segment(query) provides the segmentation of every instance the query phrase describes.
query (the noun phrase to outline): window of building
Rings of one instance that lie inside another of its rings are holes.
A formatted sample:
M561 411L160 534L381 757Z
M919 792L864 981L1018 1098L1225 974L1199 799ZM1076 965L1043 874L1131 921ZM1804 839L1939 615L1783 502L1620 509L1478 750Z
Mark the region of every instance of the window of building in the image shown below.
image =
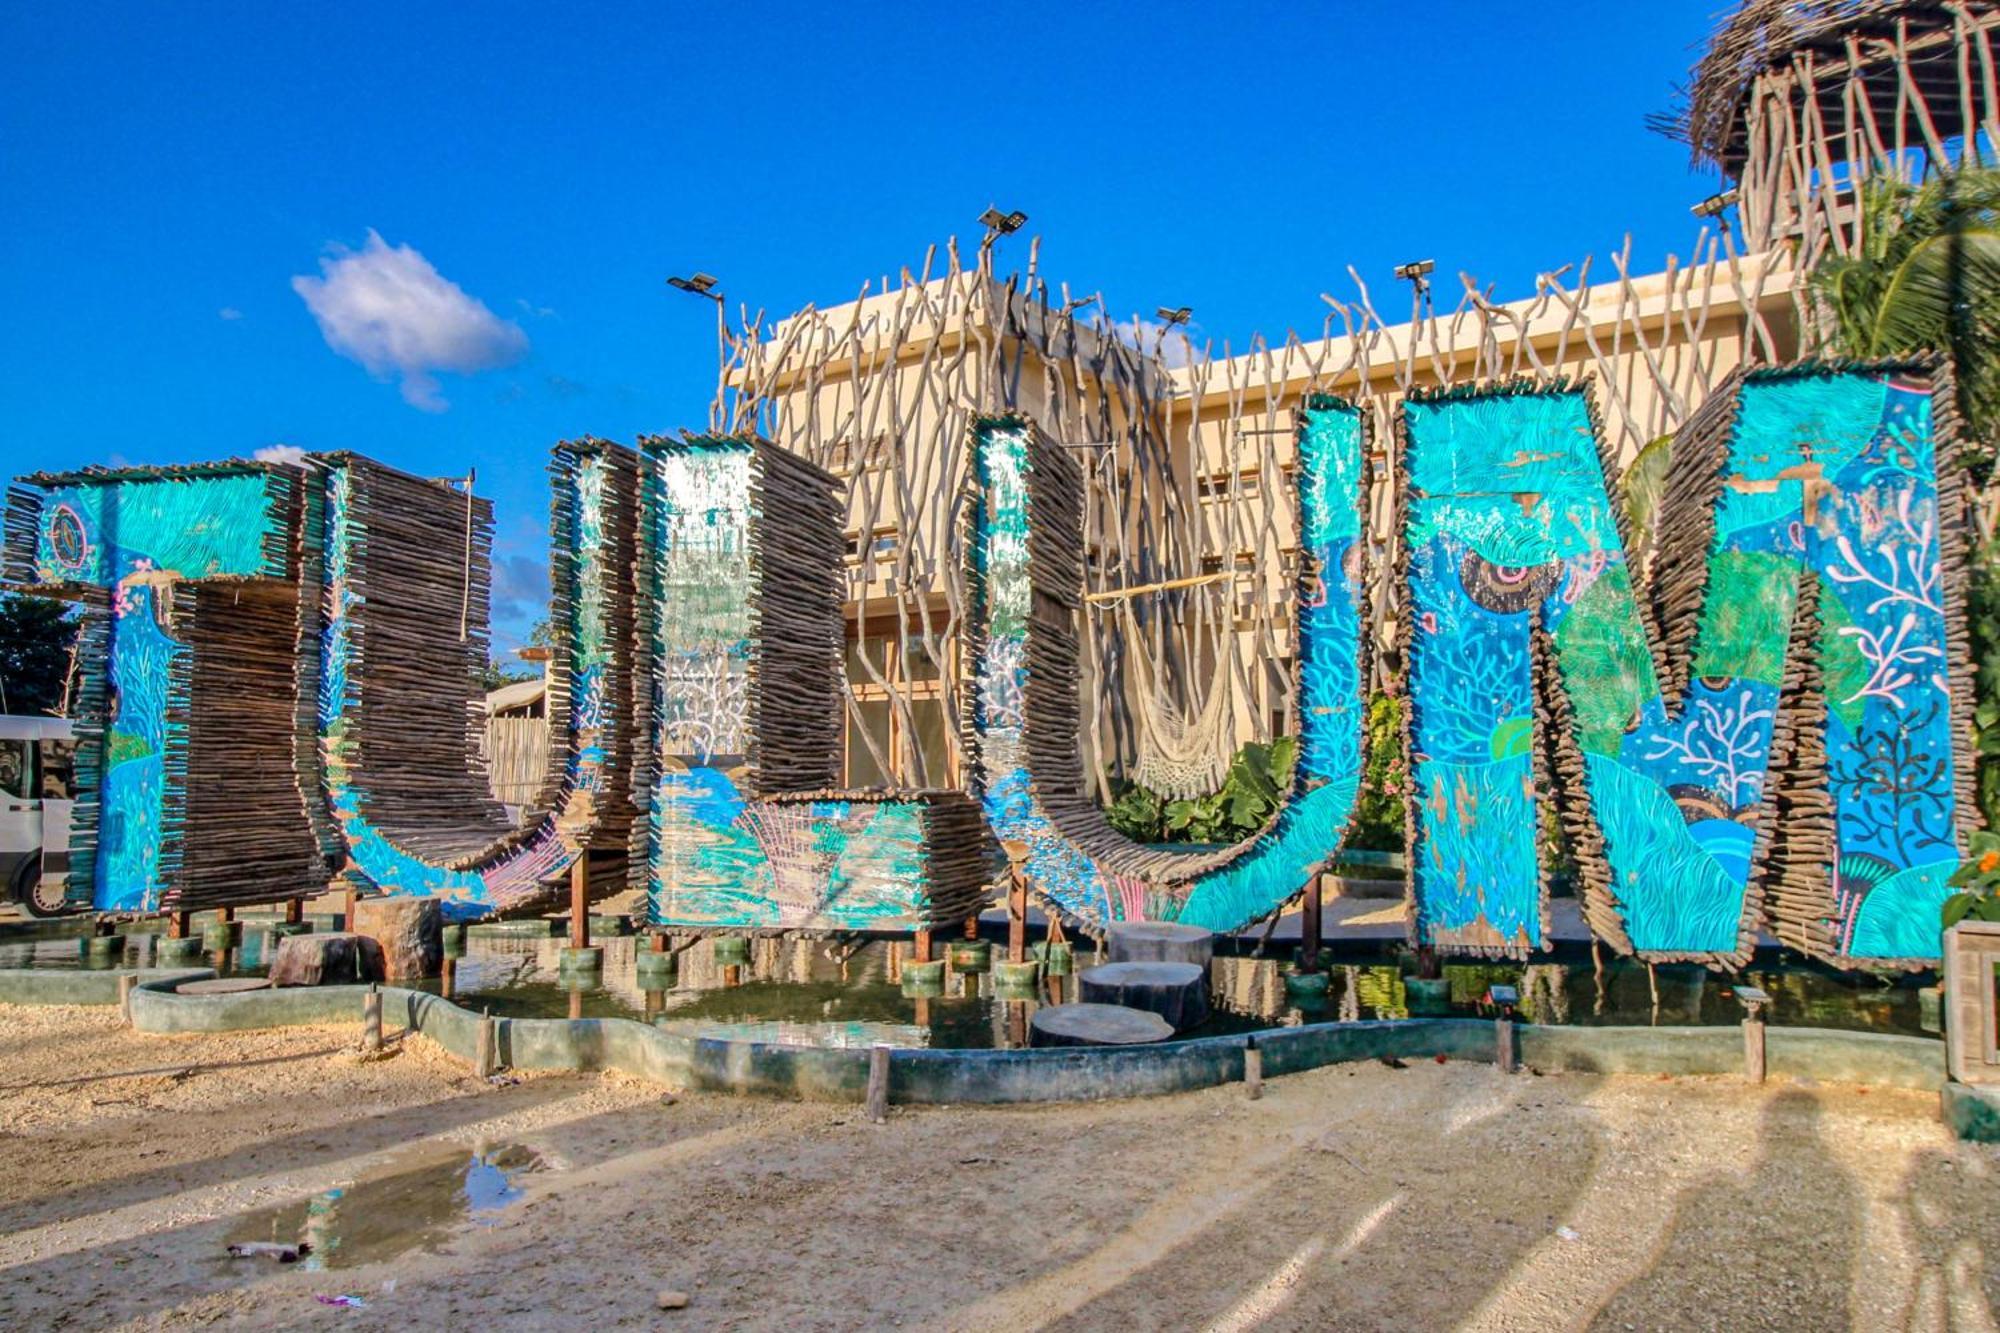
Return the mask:
M948 667L929 649L915 623L903 634L895 617L870 619L863 632L851 622L847 647L847 678L857 706L849 711L846 752L846 785L857 788L890 785L953 785L959 780L943 686ZM911 751L922 760L919 770L905 753ZM899 698L906 707L898 709L893 702Z

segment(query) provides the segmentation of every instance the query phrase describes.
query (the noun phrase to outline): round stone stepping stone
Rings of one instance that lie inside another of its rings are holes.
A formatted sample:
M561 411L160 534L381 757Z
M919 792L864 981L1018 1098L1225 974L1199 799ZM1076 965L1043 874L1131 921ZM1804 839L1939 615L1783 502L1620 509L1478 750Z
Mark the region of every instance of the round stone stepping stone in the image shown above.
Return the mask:
M237 993L270 988L270 979L261 977L226 977L185 982L176 987L176 993L191 995L209 995Z
M1213 957L1214 933L1198 927L1168 923L1144 922L1125 922L1110 926L1106 935L1110 962L1169 962L1190 963L1206 968Z
M1142 1044L1166 1040L1173 1036L1173 1027L1157 1014L1114 1004L1074 1003L1039 1008L1030 1021L1030 1044L1036 1047L1068 1047Z
M1180 1032L1204 1022L1209 1014L1207 968L1188 962L1118 962L1087 969L1079 973L1080 998L1087 1003L1111 1004L1146 1010L1159 1016Z

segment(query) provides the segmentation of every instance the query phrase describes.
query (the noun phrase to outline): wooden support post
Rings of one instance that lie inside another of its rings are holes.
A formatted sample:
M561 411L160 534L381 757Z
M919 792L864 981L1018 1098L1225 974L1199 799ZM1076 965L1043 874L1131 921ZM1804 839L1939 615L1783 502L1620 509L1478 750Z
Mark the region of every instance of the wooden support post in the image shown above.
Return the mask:
M866 1097L866 1113L870 1123L881 1124L886 1122L889 1093L890 1046L878 1042L870 1048Z
M287 924L299 924L303 922L304 916L304 901L301 897L286 900L284 920Z
M1513 1074L1516 1070L1516 1059L1514 1035L1514 1024L1510 1016L1503 1014L1495 1019L1496 1062L1502 1074Z
M482 1078L490 1077L494 1073L497 1056L497 1026L488 1006L483 1013L476 1037L474 1064L475 1074Z
M341 927L343 931L351 932L355 930L357 893L356 889L350 884L345 891L343 905L343 913Z
M118 976L118 1001L122 1017L128 1025L131 1021L131 996L138 979L134 974L127 973Z
M1010 878L1008 910L1009 914L1008 958L1011 963L1021 963L1027 960L1027 882L1020 866L1016 864Z
M975 912L966 917L964 924L964 938L969 941L977 940L979 936L979 913Z
M581 988L572 988L569 993L568 1010L568 1017L572 1020L580 1020L583 1016L582 1004L583 994Z
M1244 1082L1247 1098L1251 1100L1260 1100L1263 1094L1262 1052L1257 1046L1254 1037L1248 1039L1244 1053Z
M440 992L443 998L448 999L452 997L455 987L455 972L457 960L447 955L442 961L442 966Z
M364 997L362 1050L365 1055L378 1055L382 1048L382 998L378 985L371 983Z
M233 923L235 920L235 911L233 907L224 906L218 910L218 920L223 923Z
M1314 873L1304 891L1301 918L1302 937L1299 960L1301 971L1316 972L1319 966L1319 957L1323 932L1322 876Z
M915 934L913 962L921 963L931 961L932 949L932 930L927 926L918 929Z
M662 931L653 936L651 947L652 952L663 954L668 951L669 946L666 934Z
M188 911L173 911L169 916L168 929L168 938L175 939L189 938L192 925L192 913Z
M571 865L570 922L570 942L572 947L580 949L590 945L588 906L589 872L587 853L580 853Z
M741 966L736 964L728 964L723 969L723 980L725 988L734 988L741 984Z
M1743 1019L1745 1077L1747 1081L1754 1084L1762 1084L1766 1077L1766 1025L1760 1012Z

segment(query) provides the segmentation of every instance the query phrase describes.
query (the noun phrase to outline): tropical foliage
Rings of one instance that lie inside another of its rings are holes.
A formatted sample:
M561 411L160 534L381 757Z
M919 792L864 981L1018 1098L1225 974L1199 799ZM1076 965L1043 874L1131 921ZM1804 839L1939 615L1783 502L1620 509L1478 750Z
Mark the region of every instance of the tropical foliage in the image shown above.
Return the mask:
M1358 850L1401 852L1405 846L1404 802L1409 788L1408 767L1403 754L1403 710L1399 697L1378 693L1370 699L1366 721L1366 754L1354 824L1347 845Z
M1221 844L1239 842L1259 832L1277 812L1290 788L1298 749L1297 738L1287 736L1265 743L1249 742L1235 755L1219 790L1194 800L1170 799L1138 783L1124 782L1105 814L1116 830L1139 842Z
M1962 920L1969 919L1988 922L2000 922L2000 835L1990 831L1974 833L1971 840L1972 857L1948 881L1959 891L1945 901L1942 911L1943 925L1947 928Z
M2000 333L2000 171L1979 169L1939 174L1918 185L1878 176L1862 187L1860 241L1851 254L1827 253L1811 274L1811 287L1827 320L1827 350L1851 357L1874 358L1926 351L1949 352L1957 374L1959 405L1975 439L1977 479L1983 482L1991 466L1994 429L2000 422L2000 359L1994 352Z
M62 706L75 627L63 602L24 595L0 597L0 713L31 715L58 712Z

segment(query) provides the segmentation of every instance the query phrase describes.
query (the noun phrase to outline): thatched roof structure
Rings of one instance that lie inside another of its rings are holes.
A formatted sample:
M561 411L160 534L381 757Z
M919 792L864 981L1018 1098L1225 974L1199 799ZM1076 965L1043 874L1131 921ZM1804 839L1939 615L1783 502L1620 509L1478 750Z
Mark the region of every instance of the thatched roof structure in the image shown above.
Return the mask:
M1681 92L1681 105L1654 120L1655 127L1689 144L1696 165L1716 165L1734 177L1743 166L1746 153L1745 109L1756 81L1767 73L1794 70L1809 61L1811 81L1829 127L1846 123L1842 86L1855 67L1896 59L1898 42L1915 88L1923 96L1942 136L1957 134L1958 74L1949 37L1959 8L1974 12L1989 7L1978 3L1955 5L1933 0L1746 0L1737 11L1722 19ZM1899 94L1897 78L1889 77L1871 83L1868 94L1879 118L1892 119Z

